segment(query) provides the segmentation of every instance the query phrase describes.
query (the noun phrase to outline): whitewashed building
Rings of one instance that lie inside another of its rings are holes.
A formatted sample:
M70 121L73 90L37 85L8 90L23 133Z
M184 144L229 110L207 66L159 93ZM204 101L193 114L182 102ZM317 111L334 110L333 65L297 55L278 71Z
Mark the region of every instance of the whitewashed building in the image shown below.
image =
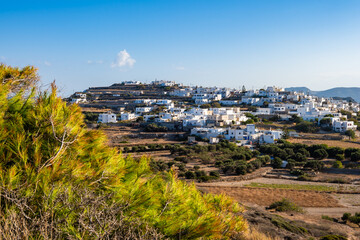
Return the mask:
M103 114L99 114L98 118L98 122L101 123L115 123L117 122L116 118L116 114L112 113L101 113Z

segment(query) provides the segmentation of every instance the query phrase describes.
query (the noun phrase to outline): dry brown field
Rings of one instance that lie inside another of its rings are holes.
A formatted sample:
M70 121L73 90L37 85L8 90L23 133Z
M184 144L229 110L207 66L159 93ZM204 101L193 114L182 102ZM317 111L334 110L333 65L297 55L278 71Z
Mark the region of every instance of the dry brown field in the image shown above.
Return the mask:
M181 142L177 141L169 140L168 136L172 134L182 134L182 132L177 133L165 132L160 132L152 133L143 132L137 127L124 126L120 126L112 125L114 126L102 128L102 129L109 139L109 143L111 146L118 147L133 146L153 144L177 144Z
M101 113L105 113L113 110L110 109L108 108L101 109L99 108L88 107L82 107L81 110L83 112L88 112Z
M172 161L173 159L169 150L165 150L161 151L156 151L148 152L130 153L124 154L124 156L128 156L129 155L135 158L138 158L143 156L150 157L157 160L158 161L163 161L167 162L168 161Z
M339 140L327 140L311 139L293 138L286 140L292 143L299 143L308 145L321 144L325 144L331 147L353 148L360 148L360 143L350 142Z
M303 207L320 207L324 208L335 207L342 207L337 200L333 198L330 194L326 193L312 191L302 190L280 189L257 188L245 187L212 187L200 186L199 189L204 191L213 193L218 194L223 193L233 198L237 201L241 203L248 204L255 204L261 206L268 206L274 202L282 200L284 197Z

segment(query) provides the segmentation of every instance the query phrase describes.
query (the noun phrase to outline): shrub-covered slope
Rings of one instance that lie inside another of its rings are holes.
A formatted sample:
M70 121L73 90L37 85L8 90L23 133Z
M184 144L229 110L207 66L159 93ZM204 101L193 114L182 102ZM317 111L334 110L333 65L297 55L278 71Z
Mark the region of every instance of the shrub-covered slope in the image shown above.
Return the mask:
M36 69L29 67L21 69L0 65L0 159L0 238L11 239L37 238L44 239L58 239L62 238L77 239L193 239L198 238L215 239L228 238L246 229L246 223L238 213L244 210L226 196L220 195L202 194L193 186L178 180L174 171L156 174L150 170L148 159L144 157L139 162L129 158L124 159L116 150L107 146L104 134L99 131L89 131L85 127L80 109L77 105L68 105L57 96L55 85L49 92L39 92L36 87L37 76Z

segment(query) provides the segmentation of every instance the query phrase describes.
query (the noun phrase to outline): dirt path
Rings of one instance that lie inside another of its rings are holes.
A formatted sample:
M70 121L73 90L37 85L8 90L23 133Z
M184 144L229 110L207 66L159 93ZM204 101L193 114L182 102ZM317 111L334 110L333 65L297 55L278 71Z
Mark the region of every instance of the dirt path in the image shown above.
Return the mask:
M343 207L325 208L324 207L318 208L312 207L308 207L303 209L307 212L307 214L315 216L321 216L325 215L331 217L339 217L343 216L343 213L349 212L347 213L355 214L356 212L360 212L360 207Z

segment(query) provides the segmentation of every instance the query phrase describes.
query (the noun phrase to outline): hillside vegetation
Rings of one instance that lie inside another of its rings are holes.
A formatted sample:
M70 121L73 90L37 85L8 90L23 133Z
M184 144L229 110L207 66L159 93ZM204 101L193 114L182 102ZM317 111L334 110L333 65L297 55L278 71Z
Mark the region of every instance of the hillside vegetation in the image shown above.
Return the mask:
M7 239L185 239L225 239L234 237L247 228L246 223L239 214L244 210L229 198L223 195L201 194L194 186L178 180L174 171L154 173L150 170L148 158L143 157L139 160L135 160L130 157L125 158L113 148L108 147L106 138L103 132L86 129L80 109L77 105L68 105L57 96L55 84L49 91L42 92L37 89L38 75L34 67L16 68L4 65L0 65L0 195L0 239Z

